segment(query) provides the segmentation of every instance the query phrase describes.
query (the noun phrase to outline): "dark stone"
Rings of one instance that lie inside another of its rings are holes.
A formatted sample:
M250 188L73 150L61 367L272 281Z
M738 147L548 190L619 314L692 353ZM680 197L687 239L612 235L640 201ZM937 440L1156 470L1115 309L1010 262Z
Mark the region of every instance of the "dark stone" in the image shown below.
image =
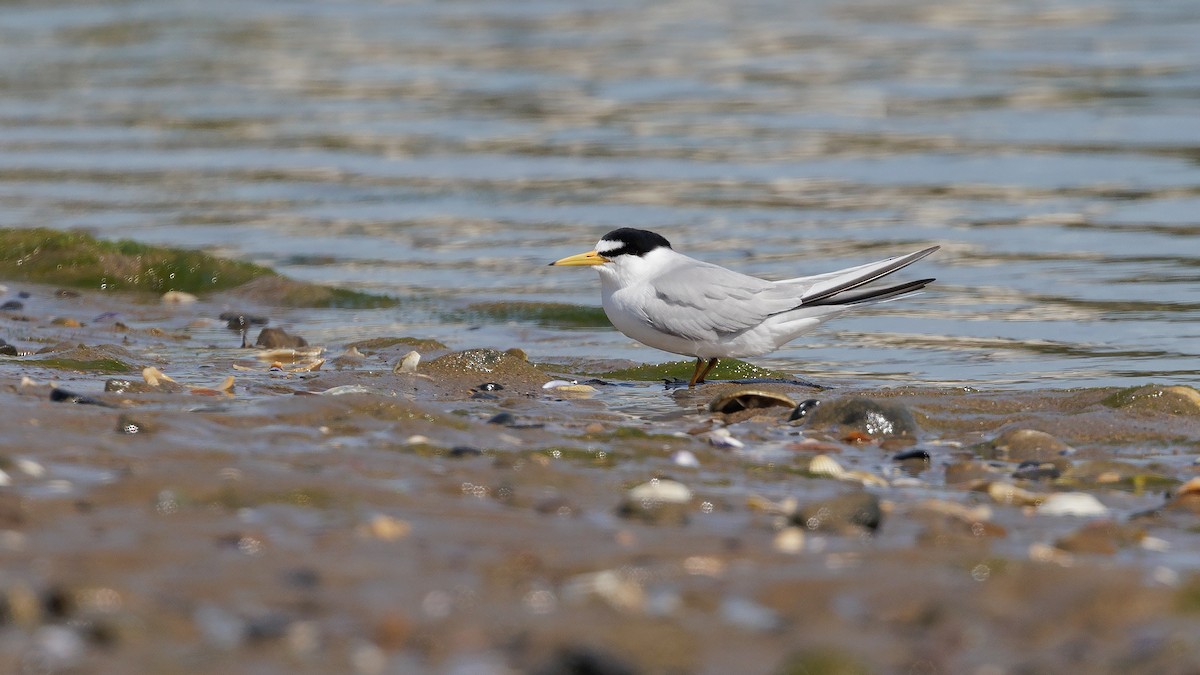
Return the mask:
M16 347L8 343L2 339L0 339L0 355L11 356L17 356L18 354Z
M1062 476L1060 468L1053 463L1049 462L1040 462L1032 460L1023 462L1019 465L1012 475L1014 479L1035 480L1054 480Z
M505 412L501 412L487 420L487 424L494 424L498 425L511 426L516 422L516 418L511 413Z
M59 289L55 291L55 296L59 298L78 298L81 294L77 291L69 289Z
M482 450L469 446L455 446L448 451L448 456L455 458L477 457L483 455Z
M284 571L282 578L286 586L306 590L316 589L321 583L321 577L319 572L315 569L307 567L299 567Z
M21 311L24 307L23 303L17 300L9 300L0 305L0 311Z
M30 292L26 291L21 291L17 294L19 298L23 299L27 299L31 296Z
M284 348L295 348L304 347L308 345L307 341L301 337L288 334L287 332L280 328L264 328L260 333L256 341L255 346L271 349Z
M634 675L640 671L612 654L588 647L578 646L569 646L560 650L548 661L532 671L534 675Z
M481 400L499 400L500 396L486 392L474 391L471 396L472 399Z
M914 418L909 410L901 404L893 401L852 397L825 402L810 412L806 426L814 428L829 427L839 427L842 432L857 431L873 437L915 437L918 429Z
M487 382L476 387L476 390L480 391L489 392L503 390L504 386L501 384L493 382Z
M797 421L806 418L811 411L820 405L820 401L816 399L808 399L799 403L793 410L788 419L789 422Z
M128 435L134 435L148 432L146 426L142 423L124 414L119 416L116 429L117 433Z
M897 462L916 461L921 461L927 463L932 459L927 451L919 449L915 449L896 454L892 459Z
M112 404L89 397L71 392L60 388L53 388L50 393L50 400L54 402L68 402L83 405L96 405L104 407L115 407Z

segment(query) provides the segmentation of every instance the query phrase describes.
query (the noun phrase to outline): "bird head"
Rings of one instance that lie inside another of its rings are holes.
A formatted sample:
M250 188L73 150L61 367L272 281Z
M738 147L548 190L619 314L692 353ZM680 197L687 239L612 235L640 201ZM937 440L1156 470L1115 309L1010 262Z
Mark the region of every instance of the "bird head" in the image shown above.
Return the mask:
M647 258L653 256L655 251L672 250L669 241L660 235L650 231L632 228L619 228L604 235L593 250L561 259L549 264L553 266L596 266L601 275L611 274L620 276L636 275L638 271L649 265Z

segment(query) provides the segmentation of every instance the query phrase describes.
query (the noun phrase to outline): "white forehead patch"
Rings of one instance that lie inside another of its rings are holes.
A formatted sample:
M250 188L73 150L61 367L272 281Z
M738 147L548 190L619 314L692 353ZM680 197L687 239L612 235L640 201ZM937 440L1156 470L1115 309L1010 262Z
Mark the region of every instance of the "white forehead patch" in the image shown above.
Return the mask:
M597 244L595 248L596 252L602 254L602 255L619 249L626 245L622 242L605 239L601 239Z

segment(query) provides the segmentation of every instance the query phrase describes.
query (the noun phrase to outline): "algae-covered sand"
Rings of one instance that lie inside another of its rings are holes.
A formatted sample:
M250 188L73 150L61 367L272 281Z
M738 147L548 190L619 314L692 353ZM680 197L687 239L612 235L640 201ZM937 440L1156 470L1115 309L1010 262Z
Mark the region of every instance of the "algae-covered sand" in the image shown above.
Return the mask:
M146 294L92 288L89 275L71 273L47 286L17 279L4 285L21 307L0 312L0 335L14 354L0 357L0 570L0 672L727 673L1192 672L1200 668L1200 491L1196 484L1200 413L1195 389L1139 383L1127 389L1021 392L924 387L815 389L735 362L727 377L773 380L668 389L657 381L690 373L687 361L598 372L591 362L540 363L533 344L447 346L453 336L383 334L268 354L247 348L218 316L242 302L298 335L321 310L286 308L227 288L180 287L202 296L187 306L148 302L164 290L134 272ZM749 405L800 402L714 414L711 401L744 394ZM544 312L520 305L504 321L546 321ZM125 246L125 254L168 270L160 255ZM77 293L57 293L69 277L82 283ZM414 369L397 368L413 350L421 354Z

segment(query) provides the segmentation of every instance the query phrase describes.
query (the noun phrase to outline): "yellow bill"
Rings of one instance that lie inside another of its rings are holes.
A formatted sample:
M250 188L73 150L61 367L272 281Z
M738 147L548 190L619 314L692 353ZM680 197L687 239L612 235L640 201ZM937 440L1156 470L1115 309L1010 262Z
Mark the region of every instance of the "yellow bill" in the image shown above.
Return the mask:
M549 264L552 266L589 266L600 265L610 261L594 250L566 257Z

